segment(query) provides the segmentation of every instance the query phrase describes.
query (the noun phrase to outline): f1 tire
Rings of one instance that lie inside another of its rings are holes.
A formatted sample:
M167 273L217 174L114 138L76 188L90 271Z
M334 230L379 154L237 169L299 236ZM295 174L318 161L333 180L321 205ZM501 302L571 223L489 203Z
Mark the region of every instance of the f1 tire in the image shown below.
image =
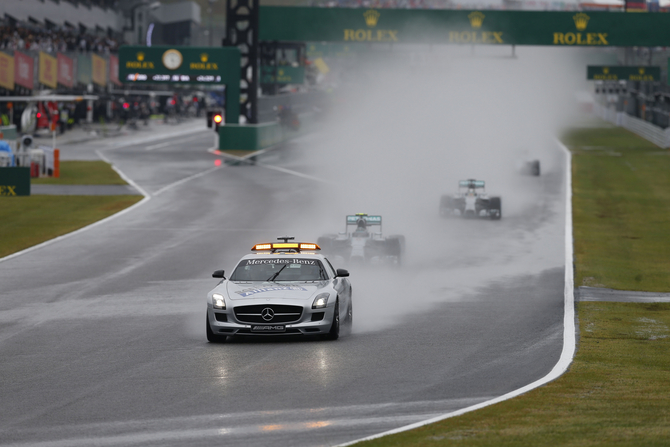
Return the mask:
M502 216L501 199L500 197L491 197L489 203L489 213L491 220L500 220Z

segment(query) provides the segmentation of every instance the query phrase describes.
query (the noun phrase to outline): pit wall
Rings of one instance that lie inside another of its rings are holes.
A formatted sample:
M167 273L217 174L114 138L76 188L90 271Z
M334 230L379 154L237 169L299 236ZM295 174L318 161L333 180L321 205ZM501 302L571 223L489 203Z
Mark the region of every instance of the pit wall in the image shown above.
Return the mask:
M309 132L314 128L315 118L313 114L299 114L300 126L298 130L289 129L276 122L259 124L253 125L249 124L243 125L227 124L219 128L219 150L224 151L256 151L261 150L284 143Z
M657 126L646 121L629 115L624 112L618 112L614 106L605 106L594 102L594 114L604 120L626 129L642 137L663 148L670 148L670 128L665 129Z

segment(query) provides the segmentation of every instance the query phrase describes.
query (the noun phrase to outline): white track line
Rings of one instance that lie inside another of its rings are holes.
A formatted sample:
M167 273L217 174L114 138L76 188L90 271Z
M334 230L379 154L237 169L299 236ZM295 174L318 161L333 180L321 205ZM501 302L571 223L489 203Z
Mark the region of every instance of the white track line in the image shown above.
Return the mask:
M12 254L0 259L0 263L6 261L63 240L87 231L93 228L111 221L143 205L149 201L151 197L147 192L113 165L100 151L96 150L96 152L102 159L110 164L113 170L117 172L124 180L140 192L144 197L141 201L119 212L101 220L81 228L65 234L18 252Z
M342 447L406 431L457 416L483 408L518 396L554 380L562 375L568 368L574 356L576 339L575 330L574 288L573 253L572 203L571 164L571 152L558 140L557 145L564 151L566 157L565 238L565 273L564 296L564 325L563 348L558 362L546 376L528 385L491 400L459 410L395 429L335 446Z
M165 186L157 191L153 194L154 197L159 195L168 190L176 186L180 185L189 181L206 175L217 170L222 168L224 166L216 166L200 173L192 175L181 180L177 181Z
M329 184L332 182L322 179L295 171L280 167L276 166L259 163L257 163L257 166L285 173L296 176L315 181L323 183Z
M158 135L147 136L133 141L119 142L110 143L103 148L103 150L110 150L119 149L125 147L140 145L146 143L167 139L169 139L177 137L195 133L204 132L208 129L204 128L198 128L196 129L181 130L179 131L166 134Z
M110 164L113 170L118 173L120 177L142 194L144 197L141 201L121 211L106 218L81 228L28 248L12 254L0 259L0 263L17 257L71 237L77 235L97 226L104 224L125 214L147 203L153 196L140 186L114 165L99 149L95 151L101 159ZM221 167L215 167L175 182L164 187L152 195L156 196L176 186L196 178L203 176Z

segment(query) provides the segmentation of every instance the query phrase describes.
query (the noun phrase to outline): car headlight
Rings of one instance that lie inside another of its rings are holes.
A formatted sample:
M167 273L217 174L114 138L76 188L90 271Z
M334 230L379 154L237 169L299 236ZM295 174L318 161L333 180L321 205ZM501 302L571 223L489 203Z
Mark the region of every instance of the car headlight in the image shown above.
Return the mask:
M314 300L312 306L313 309L321 308L325 308L327 304L330 294L328 293L320 293Z
M216 309L224 309L225 311L226 307L225 300L223 295L216 293L215 292L212 296L213 308Z

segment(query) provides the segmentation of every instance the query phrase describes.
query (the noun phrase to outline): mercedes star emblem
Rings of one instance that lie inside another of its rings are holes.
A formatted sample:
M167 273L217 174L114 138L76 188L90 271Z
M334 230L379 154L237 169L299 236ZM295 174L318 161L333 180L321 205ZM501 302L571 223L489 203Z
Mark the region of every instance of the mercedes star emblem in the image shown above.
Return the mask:
M265 321L269 321L273 319L274 317L274 311L270 308L264 308L261 312L261 316Z

